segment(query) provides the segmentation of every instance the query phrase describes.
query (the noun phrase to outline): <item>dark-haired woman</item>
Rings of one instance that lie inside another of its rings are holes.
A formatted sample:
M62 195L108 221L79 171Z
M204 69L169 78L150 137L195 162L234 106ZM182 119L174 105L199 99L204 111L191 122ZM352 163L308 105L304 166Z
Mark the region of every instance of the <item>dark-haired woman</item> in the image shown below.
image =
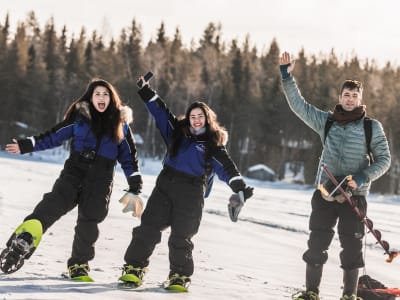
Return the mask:
M71 255L67 263L70 278L78 280L88 278L89 267L88 262L94 258L95 252L94 246L99 234L98 224L104 220L108 212L109 201L111 196L116 160L120 163L128 182L130 191L136 194L141 193L142 181L138 166L137 152L132 132L128 124L132 121L132 111L128 106L123 106L116 90L109 82L101 79L93 79L88 85L84 94L70 105L62 122L43 134L19 140L13 140L13 143L6 145L6 149L9 153L20 154L43 150L59 146L65 141L70 140L71 144L70 154L59 177L56 181L51 192L44 194L43 199L37 205L31 214L26 217L22 226L23 230L17 230L11 237L7 244L9 251L7 258L12 261L14 255L28 259L38 244L38 239L52 224L69 211L78 205L78 214ZM20 268L4 260L2 264L3 272L10 273Z
M124 268L120 281L141 285L150 257L156 245L161 239L161 232L169 226L171 230L168 243L169 251L170 270L167 285L188 287L194 269L192 254L193 246L191 239L198 231L202 215L204 200L209 194L214 174L229 185L235 193L242 191L245 199L250 198L252 194L253 188L246 185L241 175L226 150L227 132L217 121L217 117L213 110L203 102L194 102L186 110L184 118L180 120L170 112L163 100L150 88L148 83L141 77L138 82L145 82L138 92L147 108L154 118L164 141L169 149L163 163L163 169L157 178L156 185L148 201L142 217L140 226L133 229L131 242L126 251Z

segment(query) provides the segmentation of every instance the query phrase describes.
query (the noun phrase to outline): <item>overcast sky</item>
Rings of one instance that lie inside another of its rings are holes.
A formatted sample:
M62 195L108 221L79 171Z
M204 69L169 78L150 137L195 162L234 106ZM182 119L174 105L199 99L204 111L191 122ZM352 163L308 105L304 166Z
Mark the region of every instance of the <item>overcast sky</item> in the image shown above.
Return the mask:
M82 25L90 32L96 30L106 36L118 37L122 28L128 28L134 18L142 25L144 42L155 36L162 21L165 23L168 36L172 37L176 27L180 29L184 42L188 46L193 38L197 42L209 22L221 23L223 41L229 41L236 37L241 43L249 33L252 45L256 45L259 51L265 52L275 36L282 51L286 50L296 54L303 46L308 54L329 53L333 47L337 55L347 58L356 53L360 59L375 59L380 66L388 60L398 66L400 49L399 26L400 1L394 0L235 0L115 0L108 1L74 0L63 1L45 0L0 0L0 21L3 25L6 12L10 14L11 25L15 26L17 22L25 20L28 12L34 10L41 26L53 16L58 30L65 24L70 33L79 34Z

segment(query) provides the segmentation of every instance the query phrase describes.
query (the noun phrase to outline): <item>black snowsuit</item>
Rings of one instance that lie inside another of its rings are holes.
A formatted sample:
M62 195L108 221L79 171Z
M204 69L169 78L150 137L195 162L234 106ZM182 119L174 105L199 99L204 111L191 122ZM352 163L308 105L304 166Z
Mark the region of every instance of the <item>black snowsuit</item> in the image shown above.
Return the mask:
M59 146L63 141L72 140L70 157L66 161L59 177L56 181L51 192L44 194L43 199L37 205L31 214L27 216L24 220L36 219L40 221L44 232L61 217L78 205L78 214L71 256L68 261L68 266L76 264L85 264L94 257L95 253L94 245L99 235L98 224L104 220L108 213L109 203L112 191L115 165L119 161L129 184L133 177L140 176L136 148L133 135L127 123L123 124L124 139L118 143L114 141L106 134L96 138L91 127L91 117L87 102L79 102L76 106L75 113L69 118L58 124L49 131L33 138L18 141L22 153L38 151ZM121 113L130 121L131 109L122 106Z
M200 225L205 197L209 194L212 184L212 179L215 173L222 180L229 184L232 179L242 178L236 166L231 159L224 146L217 146L212 152L212 156L207 163L205 157L206 145L207 141L206 137L193 136L188 133L187 127L179 127L177 117L172 114L162 99L146 86L138 92L145 102L148 109L153 116L164 140L168 147L175 130L182 130L183 134L176 155L167 154L164 160L164 167L157 179L156 185L148 201L141 219L141 225L133 229L131 242L126 251L125 260L128 265L143 268L148 266L150 257L157 243L161 242L161 231L169 227L171 228L168 245L169 247L170 275L177 274L185 276L192 276L194 269L192 254L193 246L191 239L198 231Z
M43 199L35 208L33 212L24 219L38 219L42 224L44 233L55 221L77 206L78 206L78 215L73 244L71 257L68 261L68 266L76 264L83 264L94 258L95 252L94 245L99 235L98 224L104 220L107 215L112 188L115 162L105 158L98 157L93 161L84 158L78 154L72 154L65 163L64 168L55 183L51 192L44 194Z
M200 225L204 200L203 194L205 180L201 177L196 177L185 174L168 167L165 167L157 178L156 186L147 202L146 208L141 219L141 225L133 229L132 240L126 252L125 257L127 264L142 268L148 266L150 257L155 247L161 240L161 231L170 226L171 231L168 243L169 249L170 271L171 275L177 273L181 275L189 276L193 274L194 268L192 255L193 245L191 239L198 231Z

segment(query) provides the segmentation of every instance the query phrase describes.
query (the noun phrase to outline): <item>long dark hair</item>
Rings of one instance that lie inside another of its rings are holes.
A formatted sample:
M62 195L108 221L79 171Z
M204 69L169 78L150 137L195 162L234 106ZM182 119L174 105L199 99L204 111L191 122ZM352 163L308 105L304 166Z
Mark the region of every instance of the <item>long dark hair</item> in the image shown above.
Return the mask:
M205 158L206 160L210 159L214 150L219 146L226 145L228 138L228 134L225 128L219 124L216 113L205 103L201 101L196 101L191 104L186 110L185 115L181 120L179 120L171 138L171 141L169 149L169 153L172 157L176 155L182 140L183 135L188 132L190 125L190 114L192 110L196 108L200 108L203 112L206 118L205 126L206 128L205 136L206 140L206 149Z
M89 107L91 128L97 137L99 137L105 134L109 134L115 142L123 140L123 132L121 116L121 100L118 93L112 84L102 79L96 78L91 80L82 96L81 96L71 104L64 115L64 119L68 119L74 115L77 107L82 102L86 102ZM95 109L91 101L94 90L99 86L105 87L109 91L110 97L110 103L105 112L101 113Z

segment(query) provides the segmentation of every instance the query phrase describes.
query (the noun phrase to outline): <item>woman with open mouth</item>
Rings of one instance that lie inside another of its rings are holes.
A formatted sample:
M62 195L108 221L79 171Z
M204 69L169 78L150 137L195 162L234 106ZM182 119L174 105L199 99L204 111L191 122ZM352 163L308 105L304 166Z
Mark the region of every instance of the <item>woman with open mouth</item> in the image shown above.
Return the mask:
M14 154L21 154L53 148L59 146L66 141L70 141L70 154L59 177L56 181L51 192L44 194L43 198L12 235L7 243L7 247L1 255L0 266L4 273L11 273L16 271L22 266L24 259L28 259L37 247L43 233L62 216L78 205L78 215L71 255L67 262L69 278L76 280L93 281L88 275L89 269L88 262L94 258L95 252L94 246L99 234L98 224L104 220L108 212L109 202L112 190L115 165L118 160L128 181L130 192L136 194L141 193L142 181L139 171L135 142L129 124L132 120L132 110L128 107L123 105L115 88L107 81L100 79L93 79L88 85L84 94L71 104L65 114L64 120L48 131L39 135L13 141L5 147L7 151Z

